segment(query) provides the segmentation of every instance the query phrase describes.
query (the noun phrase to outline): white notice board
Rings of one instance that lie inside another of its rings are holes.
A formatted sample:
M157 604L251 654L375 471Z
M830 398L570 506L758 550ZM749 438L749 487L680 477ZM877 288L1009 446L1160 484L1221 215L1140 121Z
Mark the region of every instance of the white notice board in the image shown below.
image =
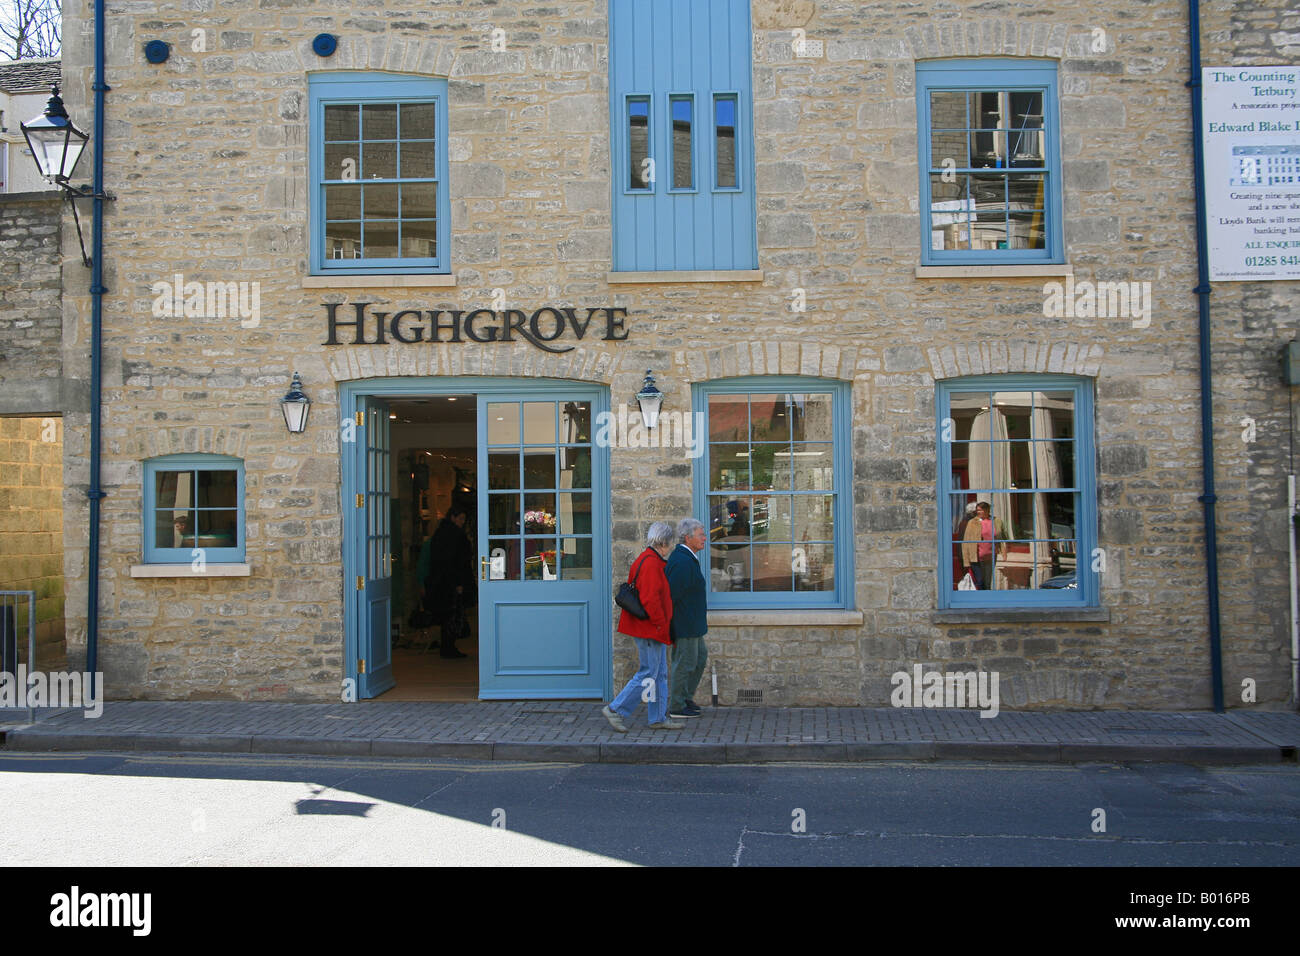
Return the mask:
M1292 66L1203 67L1203 127L1201 131L1204 155L1210 278L1216 281L1254 281L1300 279L1300 67Z

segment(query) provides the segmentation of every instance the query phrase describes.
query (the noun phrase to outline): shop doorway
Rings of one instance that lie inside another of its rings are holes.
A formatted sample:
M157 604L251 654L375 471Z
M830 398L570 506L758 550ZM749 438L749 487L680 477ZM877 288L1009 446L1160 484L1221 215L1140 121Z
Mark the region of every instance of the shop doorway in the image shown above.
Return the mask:
M393 559L390 621L394 686L382 695L382 700L472 700L478 697L477 579L475 561L478 531L476 399L472 393L395 399L387 403L391 443L392 491L390 502Z
M460 377L448 379L384 379L342 385L344 542L345 691L352 680L357 699L414 700L603 698L611 693L608 449L593 442L594 423L608 411L608 391L579 383ZM451 627L456 658L441 656L447 639L446 591L430 603L427 573L443 519L450 509L466 540L454 566L464 573L460 594L464 609L462 627Z

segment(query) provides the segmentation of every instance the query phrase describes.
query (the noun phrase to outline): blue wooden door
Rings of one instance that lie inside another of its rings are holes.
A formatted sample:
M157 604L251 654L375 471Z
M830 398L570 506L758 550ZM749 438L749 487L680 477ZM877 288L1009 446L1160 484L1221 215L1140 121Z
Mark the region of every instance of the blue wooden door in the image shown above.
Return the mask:
M604 631L611 597L604 553L608 551L606 449L592 442L593 412L599 401L597 393L576 389L566 394L480 394L478 398L478 521L480 697L487 699L532 698L600 698L608 692L610 636Z
M361 501L362 521L358 537L363 543L363 552L358 561L362 599L359 603L358 652L358 698L375 697L394 686L391 653L392 585L391 472L390 418L386 402L374 397L360 395L357 406L364 423L359 435Z

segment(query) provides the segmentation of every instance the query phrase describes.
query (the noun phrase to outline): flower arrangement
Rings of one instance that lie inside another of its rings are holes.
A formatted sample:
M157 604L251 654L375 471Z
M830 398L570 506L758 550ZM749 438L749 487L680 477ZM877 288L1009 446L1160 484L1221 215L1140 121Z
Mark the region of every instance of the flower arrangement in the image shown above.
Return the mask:
M556 519L554 515L542 510L525 511L524 520L527 531L554 531L556 526Z
M524 557L524 570L526 579L539 579L552 580L556 579L557 569L557 550L543 550L538 553Z

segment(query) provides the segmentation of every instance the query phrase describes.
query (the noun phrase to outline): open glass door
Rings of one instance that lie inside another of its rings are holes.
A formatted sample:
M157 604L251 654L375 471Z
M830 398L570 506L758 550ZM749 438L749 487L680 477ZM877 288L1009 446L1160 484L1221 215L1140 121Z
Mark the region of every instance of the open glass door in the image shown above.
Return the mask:
M594 507L593 473L599 475L607 450L592 443L592 412L596 396L575 389L572 394L544 399L512 394L479 395L478 501L480 698L601 698L606 692L609 637L592 624L604 620L609 598L608 578L595 574L595 547L608 548L607 507Z
M358 451L362 452L360 506L363 511L363 552L358 563L358 586L362 592L359 610L357 677L359 698L375 697L394 686L391 653L392 588L391 463L390 419L386 402L373 397L360 395L357 406L365 426L359 430Z

